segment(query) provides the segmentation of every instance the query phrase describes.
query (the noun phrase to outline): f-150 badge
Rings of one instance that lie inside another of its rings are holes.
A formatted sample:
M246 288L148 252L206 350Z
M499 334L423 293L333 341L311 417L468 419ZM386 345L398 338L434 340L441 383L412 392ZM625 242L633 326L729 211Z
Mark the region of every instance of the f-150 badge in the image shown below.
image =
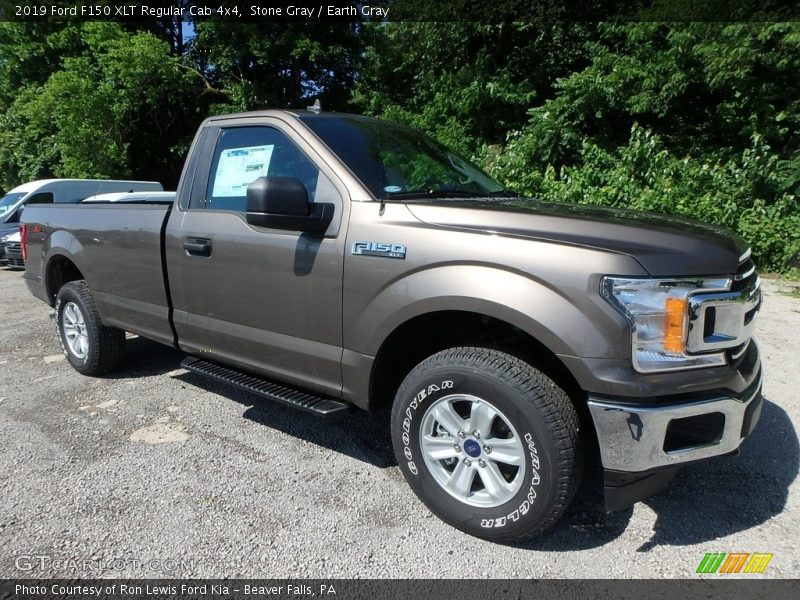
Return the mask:
M401 244L386 243L359 241L353 243L352 250L352 255L361 255L383 257L388 258L405 259L406 253L406 246Z

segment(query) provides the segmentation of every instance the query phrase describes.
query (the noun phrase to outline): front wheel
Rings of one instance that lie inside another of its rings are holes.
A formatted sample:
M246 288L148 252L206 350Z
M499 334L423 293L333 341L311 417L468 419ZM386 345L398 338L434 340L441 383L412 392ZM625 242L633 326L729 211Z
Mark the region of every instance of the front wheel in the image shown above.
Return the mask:
M79 372L85 375L100 375L117 366L124 356L125 335L124 331L103 325L95 306L91 292L83 280L69 282L61 287L57 295L55 306L55 319L61 347L69 363Z
M404 380L397 393L392 414L392 439L398 463L408 483L429 509L444 521L472 535L498 542L512 542L534 537L554 524L570 502L579 484L578 416L567 394L550 379L531 365L509 354L485 348L459 347L439 352L420 363Z

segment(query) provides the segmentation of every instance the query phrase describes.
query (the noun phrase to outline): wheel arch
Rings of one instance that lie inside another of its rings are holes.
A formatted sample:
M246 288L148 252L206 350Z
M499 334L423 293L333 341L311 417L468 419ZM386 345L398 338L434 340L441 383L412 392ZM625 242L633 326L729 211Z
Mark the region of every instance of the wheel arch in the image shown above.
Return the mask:
M571 372L551 349L531 333L508 321L482 312L465 310L438 310L417 315L400 324L384 339L373 361L369 384L369 409L376 411L391 406L400 383L416 364L435 353L448 348L461 345L481 346L507 352L537 367L566 391L579 411L585 406L585 395Z
M48 259L44 274L44 282L48 300L50 305L54 306L58 292L64 284L73 281L85 279L84 275L75 263L66 254L54 253Z

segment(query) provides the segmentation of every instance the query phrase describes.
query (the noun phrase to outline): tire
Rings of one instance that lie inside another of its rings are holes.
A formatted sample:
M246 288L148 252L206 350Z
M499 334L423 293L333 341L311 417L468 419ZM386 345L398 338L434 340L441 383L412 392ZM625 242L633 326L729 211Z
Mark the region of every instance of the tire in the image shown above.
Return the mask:
M83 280L69 282L61 287L56 297L55 310L55 321L62 350L72 367L82 374L90 376L100 375L119 365L124 355L125 339L125 332L116 328L103 326L89 288Z
M423 361L409 373L398 390L392 410L392 439L397 461L409 485L426 506L442 520L471 535L500 543L518 542L535 537L554 525L572 500L580 480L579 421L575 408L566 393L550 379L531 365L511 355L487 348L459 347L439 352ZM485 429L475 434L469 424Z

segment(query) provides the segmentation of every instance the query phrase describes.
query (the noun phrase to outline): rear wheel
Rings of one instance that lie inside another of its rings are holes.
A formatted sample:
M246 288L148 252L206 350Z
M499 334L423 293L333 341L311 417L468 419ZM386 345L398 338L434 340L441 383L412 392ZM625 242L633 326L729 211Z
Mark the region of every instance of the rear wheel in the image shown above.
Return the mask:
M411 487L428 508L443 520L468 533L493 541L510 542L534 537L554 524L570 502L579 484L578 419L574 406L564 391L532 365L505 353L485 348L459 347L437 353L419 364L405 379L397 393L392 414L392 436L398 463Z
M99 375L119 365L124 354L125 336L124 331L103 325L97 312L91 292L83 280L69 282L61 287L57 295L55 307L57 328L62 350L70 364L79 372L85 375Z

